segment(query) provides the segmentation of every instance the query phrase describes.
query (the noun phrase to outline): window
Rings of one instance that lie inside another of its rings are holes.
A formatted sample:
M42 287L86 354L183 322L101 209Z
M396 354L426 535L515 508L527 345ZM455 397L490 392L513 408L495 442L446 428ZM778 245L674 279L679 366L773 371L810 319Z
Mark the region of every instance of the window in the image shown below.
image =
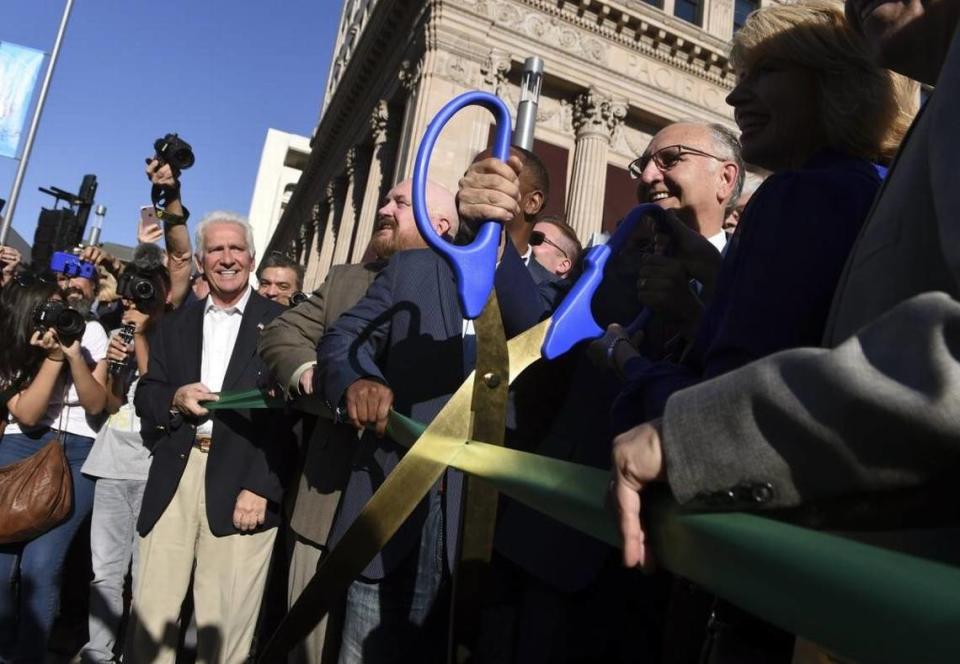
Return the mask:
M701 20L701 8L699 0L676 0L674 8L674 15L679 18L692 23L699 25Z
M760 4L759 0L735 0L734 11L734 32L740 29L744 24L749 14L759 8Z

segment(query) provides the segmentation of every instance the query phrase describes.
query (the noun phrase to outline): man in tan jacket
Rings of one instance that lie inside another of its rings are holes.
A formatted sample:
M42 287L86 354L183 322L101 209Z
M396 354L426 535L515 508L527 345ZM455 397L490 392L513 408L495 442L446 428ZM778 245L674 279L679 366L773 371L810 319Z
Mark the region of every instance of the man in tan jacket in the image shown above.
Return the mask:
M304 302L281 315L262 331L258 349L266 365L278 382L294 397L314 394L313 378L317 344L329 326L361 299L393 253L427 246L414 221L412 207L411 180L404 180L389 191L380 210L370 243L377 259L367 264L334 265L323 284ZM294 544L288 582L288 603L291 607L312 577L321 558L350 468L358 434L349 424L336 424L329 420L309 418L304 429L306 444L302 450L302 466L290 512L290 527ZM453 239L459 226L454 195L439 185L427 183L427 204L433 226L439 235ZM300 647L292 652L290 661L314 664L321 661L326 625L326 617Z

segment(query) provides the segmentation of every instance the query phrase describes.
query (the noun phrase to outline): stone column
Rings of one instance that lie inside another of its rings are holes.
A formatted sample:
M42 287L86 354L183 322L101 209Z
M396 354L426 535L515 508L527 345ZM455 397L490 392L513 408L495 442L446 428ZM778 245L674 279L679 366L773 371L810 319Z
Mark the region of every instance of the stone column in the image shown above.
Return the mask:
M388 103L380 99L371 117L371 126L373 142L373 150L356 232L356 237L349 261L355 263L360 262L366 251L372 234L379 206L384 177L384 169L389 157L389 151L387 139L389 118Z
M608 151L613 132L623 121L626 115L627 107L623 101L617 101L592 89L576 97L573 106L573 124L576 134L574 157L567 207L567 220L576 231L581 241L586 243L595 232L601 231Z
M305 266L303 284L303 291L309 294L319 285L317 282L317 276L319 272L319 258L320 240L322 236L323 226L321 222L322 218L320 212L320 204L318 203L312 207L311 214L311 223L312 227L310 241L304 262Z
M326 277L332 264L335 241L334 227L336 216L336 186L331 182L327 187L325 193L325 215L321 224L322 228L317 230L321 238L319 242L319 252L317 262L317 270L315 278L314 288L318 287Z
M419 91L423 66L423 60L413 63L404 60L398 73L399 85L405 97L403 117L401 124L401 129L392 178L392 182L398 182L405 178L408 169L412 163L415 149L413 142L416 137L415 117L419 98Z
M346 180L346 187L340 219L336 229L336 241L332 261L333 265L346 264L350 258L350 252L356 225L356 212L353 200L356 186L357 164L357 153L354 147L347 152L344 176Z

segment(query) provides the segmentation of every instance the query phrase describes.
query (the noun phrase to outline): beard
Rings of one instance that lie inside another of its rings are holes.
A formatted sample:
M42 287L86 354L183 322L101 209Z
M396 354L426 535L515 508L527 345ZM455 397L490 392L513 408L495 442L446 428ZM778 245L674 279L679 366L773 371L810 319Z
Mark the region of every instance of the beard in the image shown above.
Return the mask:
M89 318L91 313L93 303L93 299L87 299L79 288L72 287L63 290L63 296L68 305L80 313L85 318Z
M371 246L377 258L386 260L396 252L396 245L395 238L392 234L390 237L374 237L371 241Z

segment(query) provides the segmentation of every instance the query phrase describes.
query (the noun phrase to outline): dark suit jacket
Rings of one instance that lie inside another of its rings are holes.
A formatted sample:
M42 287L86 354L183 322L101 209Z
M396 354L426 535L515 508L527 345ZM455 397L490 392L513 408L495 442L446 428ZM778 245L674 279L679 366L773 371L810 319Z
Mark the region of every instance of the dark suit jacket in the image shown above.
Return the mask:
M355 264L333 266L323 283L305 302L284 312L265 328L259 339L259 352L266 366L276 380L295 394L299 394L299 385L295 385L296 372L307 363L316 363L316 346L325 332L343 312L356 304L363 296L376 276L386 263L379 261L363 265ZM326 419L304 414L303 431L305 444L301 453L302 469L297 482L289 524L297 534L319 546L325 546L341 495L350 473L350 463L357 446L358 433L348 424L339 424Z
M142 422L142 435L153 456L137 527L140 534L147 535L175 494L196 435L196 422L170 413L173 395L180 386L201 381L201 367L204 300L186 306L164 317L152 336L148 372L139 381L134 403ZM242 488L268 498L268 507L263 529L277 526L280 521L279 505L282 500L287 463L290 455L289 419L281 412L269 410L213 410L213 439L206 470L205 481L208 524L214 535L223 536L238 533L232 522L235 500ZM223 384L223 391L255 388L263 366L256 352L257 337L263 326L284 310L282 306L267 300L254 292L247 303Z
M318 345L317 391L333 409L340 406L348 386L362 378L381 380L393 389L396 410L419 421L429 423L464 379L463 318L456 294L454 275L445 262L431 250L412 250L395 255L374 282L364 298L333 325ZM544 318L558 302L563 289L551 281L537 286L509 242L496 274L495 286L508 339ZM361 439L330 541L337 542L405 452L398 444L367 433ZM427 508L424 500L395 536L364 571L363 576L377 580L400 564L418 541ZM451 470L445 496L447 503L447 542L457 542L460 487L460 474Z

